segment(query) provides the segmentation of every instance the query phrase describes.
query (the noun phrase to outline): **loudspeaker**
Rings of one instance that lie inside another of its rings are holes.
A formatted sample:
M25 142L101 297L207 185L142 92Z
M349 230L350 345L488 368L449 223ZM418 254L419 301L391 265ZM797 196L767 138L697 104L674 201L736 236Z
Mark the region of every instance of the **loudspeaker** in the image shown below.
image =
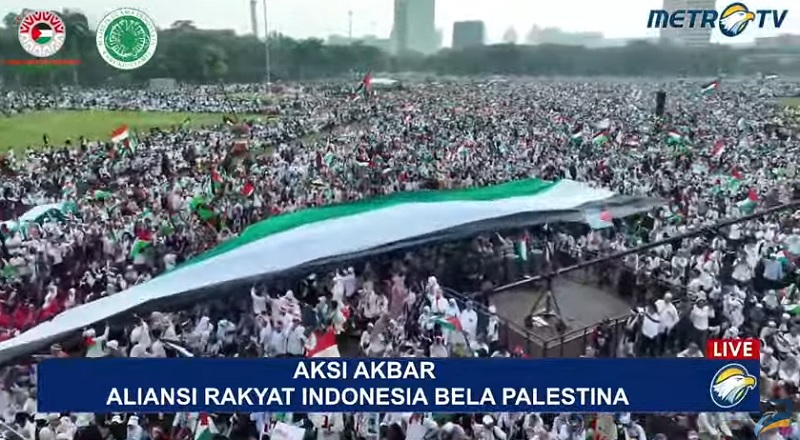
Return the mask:
M658 91L656 94L656 103L655 112L656 116L663 116L665 110L666 100L666 92L662 91Z

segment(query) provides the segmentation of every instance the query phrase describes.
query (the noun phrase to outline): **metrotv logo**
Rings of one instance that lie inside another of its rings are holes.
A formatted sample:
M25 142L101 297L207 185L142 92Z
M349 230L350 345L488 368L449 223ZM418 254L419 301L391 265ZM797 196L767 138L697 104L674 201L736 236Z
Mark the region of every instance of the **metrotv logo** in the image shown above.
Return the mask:
M751 25L760 28L771 26L776 29L780 29L788 14L788 10L763 9L751 11L745 4L736 2L731 4L719 11L711 9L679 9L671 12L663 9L655 9L650 11L647 26L649 28L718 28L724 36L733 37L740 35Z

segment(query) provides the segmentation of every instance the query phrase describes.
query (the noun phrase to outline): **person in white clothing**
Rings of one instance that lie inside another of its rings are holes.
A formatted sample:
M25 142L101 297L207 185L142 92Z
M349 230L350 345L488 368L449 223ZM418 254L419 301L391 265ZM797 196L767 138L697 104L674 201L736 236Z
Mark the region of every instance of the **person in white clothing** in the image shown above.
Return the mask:
M671 293L665 293L662 299L656 300L656 306L659 316L660 327L659 329L661 341L661 349L666 350L672 347L674 338L674 329L680 319L679 313L673 302L673 297Z
M459 314L459 319L462 329L467 336L470 342L475 341L477 334L478 317L472 302L468 301L464 310Z
M51 414L47 414L45 417L47 424L39 430L38 440L55 440L57 431L60 424L60 416L56 413Z
M500 337L499 332L499 320L496 315L496 309L494 305L490 305L488 309L490 313L490 316L487 323L486 332L486 338L490 348L492 352L497 350L497 346L499 342Z
M362 307L364 318L369 321L373 321L380 317L383 311L383 299L381 295L375 292L371 283L365 283L364 290L365 288L365 293L362 304Z
M473 431L477 440L506 440L507 434L497 426L493 417L489 415L484 415L480 424L475 424L473 427Z
M658 344L661 327L660 316L654 304L648 304L646 308L641 314L641 332L639 344L639 351L642 357L653 357L658 356L659 352Z
M278 322L274 328L271 337L269 347L269 353L273 356L284 356L287 352L287 338L282 323Z
M103 334L97 337L95 330L92 328L87 329L84 333L84 337L89 345L86 355L87 358L94 358L103 357L106 355L105 348L105 344L109 336L110 329L107 325Z
M676 355L677 357L682 358L700 358L705 357L703 353L695 342L690 342L687 348Z
M446 314L450 306L450 305L443 295L442 289L437 284L433 289L433 294L429 298L431 305L431 312L438 315L442 315Z
M294 328L290 330L287 339L287 354L294 357L302 357L305 352L305 346L307 339L305 332L305 327L301 324L299 318L295 322Z
M270 298L265 295L263 296L258 294L255 286L252 286L250 292L252 302L253 312L255 316L260 316L269 310L268 308L270 300Z
M693 327L693 335L692 340L700 346L705 346L709 330L709 320L714 317L714 311L712 307L708 305L705 299L699 298L690 313L690 317Z

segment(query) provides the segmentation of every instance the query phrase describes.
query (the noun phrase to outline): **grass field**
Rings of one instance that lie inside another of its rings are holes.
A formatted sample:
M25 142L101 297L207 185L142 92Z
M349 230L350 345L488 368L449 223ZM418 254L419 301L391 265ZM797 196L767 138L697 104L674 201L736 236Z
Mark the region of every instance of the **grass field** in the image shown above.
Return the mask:
M47 134L52 145L61 145L69 138L75 144L81 135L91 140L108 141L112 130L126 123L132 130L144 130L155 127L169 127L180 124L189 117L191 126L222 123L222 115L209 113L142 112L134 111L57 111L55 112L40 112L4 117L0 116L0 152L12 149L23 149L29 146L42 146L42 134Z
M785 98L781 98L781 105L787 107L800 108L800 97L783 97Z

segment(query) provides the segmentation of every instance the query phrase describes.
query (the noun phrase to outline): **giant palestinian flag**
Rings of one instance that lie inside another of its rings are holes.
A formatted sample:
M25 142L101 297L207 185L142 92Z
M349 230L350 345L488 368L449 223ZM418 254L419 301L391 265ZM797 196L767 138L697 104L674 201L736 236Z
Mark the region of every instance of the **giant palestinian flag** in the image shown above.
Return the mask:
M258 278L301 268L309 270L347 258L357 258L418 245L468 237L486 231L543 223L564 222L585 222L586 210L606 210L616 219L660 205L660 200L625 197L604 189L593 188L571 180L555 182L529 179L489 187L438 191L403 192L388 196L303 210L273 217L251 226L238 236L170 271L121 293L70 309L52 319L12 339L0 343L0 363L41 348L73 332L143 305L167 299L191 301L202 288L207 294L209 288L230 287L231 283L248 283Z

